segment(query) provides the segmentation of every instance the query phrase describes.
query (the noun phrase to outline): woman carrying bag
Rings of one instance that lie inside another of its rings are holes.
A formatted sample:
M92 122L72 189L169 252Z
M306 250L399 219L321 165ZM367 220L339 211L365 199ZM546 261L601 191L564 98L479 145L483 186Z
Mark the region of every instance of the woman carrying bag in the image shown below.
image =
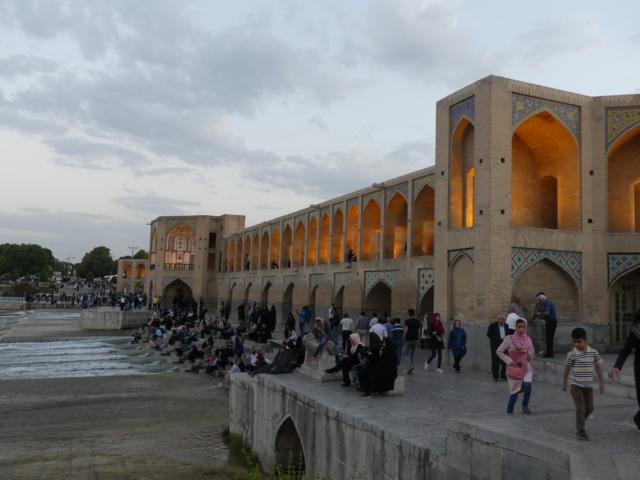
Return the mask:
M506 337L498 348L496 353L501 360L507 365L506 372L510 393L507 410L507 414L512 414L520 392L524 392L524 396L522 404L522 410L524 414L530 415L529 403L532 389L532 382L533 370L530 362L535 358L535 352L531 338L527 334L527 321L521 318L516 321L516 329L515 333Z

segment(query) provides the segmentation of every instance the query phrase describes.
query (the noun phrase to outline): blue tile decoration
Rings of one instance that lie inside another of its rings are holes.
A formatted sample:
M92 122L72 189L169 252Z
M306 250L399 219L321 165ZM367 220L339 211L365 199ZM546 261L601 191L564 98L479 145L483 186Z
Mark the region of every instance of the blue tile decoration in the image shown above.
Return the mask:
M580 137L580 108L577 106L565 104L528 96L513 94L512 99L512 125L514 129L527 119L533 115L546 110L551 112L560 119L565 126L574 136L578 141Z
M469 248L465 249L450 250L448 253L449 265L450 267L460 256L464 256L468 258L472 262L474 262L474 255L473 248Z
M434 286L435 278L435 273L433 268L418 268L418 280L419 300Z
M625 273L640 266L640 253L608 253L608 285L610 286Z
M385 270L383 271L365 271L364 275L365 291L365 297L369 293L374 286L380 281L386 284L389 288L393 288L397 284L398 280L399 270Z
M606 145L607 150L616 140L632 127L640 123L640 107L631 107L629 108L610 108L606 110L607 118L607 124L606 128L607 132Z
M581 282L581 273L582 261L580 252L555 250L512 247L512 262L511 271L512 281L515 281L523 272L536 263L544 259L551 261L568 273L575 282L578 288L580 288Z
M450 115L452 132L458 124L460 120L464 117L468 118L471 122L475 122L475 97L472 96L450 107Z
M341 288L342 288L352 281L353 275L351 272L335 272L334 275L334 296L337 295Z
M388 187L385 191L386 193L386 199L387 205L396 193L400 193L404 197L405 201L409 202L408 195L408 181L403 183L399 184Z

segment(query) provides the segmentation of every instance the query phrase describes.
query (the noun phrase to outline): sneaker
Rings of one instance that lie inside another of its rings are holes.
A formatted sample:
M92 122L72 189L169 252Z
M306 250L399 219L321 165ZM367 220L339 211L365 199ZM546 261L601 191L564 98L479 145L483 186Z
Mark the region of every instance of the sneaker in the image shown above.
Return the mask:
M408 369L407 374L408 375L412 375L415 369L415 368L416 367L412 366Z
M442 374L445 372L441 369L439 367L436 371L437 373Z
M523 414L527 415L531 415L531 412L528 406L523 406L522 409Z
M578 439L579 440L583 441L587 441L589 440L589 436L587 435L586 431L582 430L580 431L578 431L576 435Z

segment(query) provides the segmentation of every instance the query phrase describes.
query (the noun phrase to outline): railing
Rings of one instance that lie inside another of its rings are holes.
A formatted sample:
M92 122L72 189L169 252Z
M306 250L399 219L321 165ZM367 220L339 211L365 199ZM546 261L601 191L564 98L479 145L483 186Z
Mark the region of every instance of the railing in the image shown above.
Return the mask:
M164 265L164 269L169 270L193 270L194 268L194 264L189 264L169 263L165 263Z
M26 301L24 296L0 296L0 302L22 302Z

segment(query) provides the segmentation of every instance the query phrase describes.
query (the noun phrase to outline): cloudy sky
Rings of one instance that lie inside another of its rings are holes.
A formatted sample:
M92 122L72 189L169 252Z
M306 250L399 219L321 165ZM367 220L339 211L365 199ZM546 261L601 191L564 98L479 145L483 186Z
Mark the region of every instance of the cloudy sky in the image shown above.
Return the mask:
M59 258L76 257L97 245L106 244L116 256L128 254L127 246L148 246L148 221L162 214L245 214L250 225L433 163L434 147L434 108L436 100L490 73L592 95L640 92L640 2L543 1L523 3L443 0L334 1L94 0L1 0L0 5L0 179L0 242L34 242L50 247Z

